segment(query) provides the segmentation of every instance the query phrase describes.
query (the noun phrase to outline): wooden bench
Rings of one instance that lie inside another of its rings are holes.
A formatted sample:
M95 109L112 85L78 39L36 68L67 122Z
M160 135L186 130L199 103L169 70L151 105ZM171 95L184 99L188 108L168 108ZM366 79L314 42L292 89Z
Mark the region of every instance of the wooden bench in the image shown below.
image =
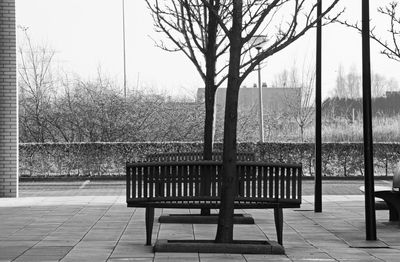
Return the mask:
M392 188L387 189L383 189L377 190L375 187L375 194L374 192L375 197L380 198L384 200L389 210L389 220L392 221L399 221L400 219L400 164L399 164L397 169L394 173L393 177L393 181Z
M154 208L220 208L220 197L222 161L181 161L173 162L126 163L126 199L128 207L141 207L146 208L146 244L151 246L151 240L154 217ZM237 193L234 204L235 209L254 209L273 208L278 242L282 245L283 215L282 208L299 208L301 203L301 188L302 166L297 164L278 164L251 162L237 162L237 169L238 174ZM201 187L202 181L207 180L208 187Z
M192 161L203 160L203 152L173 152L169 153L160 153L150 154L146 155L146 157L145 161L148 162L159 162L182 161ZM241 152L237 153L237 160L240 161L255 161L255 155L254 153L246 152ZM222 152L213 152L212 155L212 160L221 161L222 161Z
M393 182L392 187L374 186L374 196L383 200L384 201L375 200L375 206L376 210L389 210L389 221L400 221L400 163L393 176ZM362 192L366 192L364 186L361 186L360 189Z

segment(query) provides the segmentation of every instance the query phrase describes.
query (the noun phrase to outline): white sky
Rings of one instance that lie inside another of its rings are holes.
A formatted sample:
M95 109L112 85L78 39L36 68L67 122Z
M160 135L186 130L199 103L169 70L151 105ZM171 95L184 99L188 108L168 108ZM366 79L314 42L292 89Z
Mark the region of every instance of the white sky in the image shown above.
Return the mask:
M33 41L50 45L56 52L56 59L64 70L75 73L84 77L94 77L99 66L110 76L122 84L123 78L122 25L122 0L17 0L17 25L27 26ZM152 20L148 10L143 0L125 0L127 77L128 89L139 88L153 88L159 91L164 91L176 96L184 95L194 97L198 87L203 87L204 85L193 65L180 53L168 53L155 47L149 36L158 37L154 32ZM351 66L356 66L361 73L361 37L357 32L335 24L323 29L323 97L329 95L335 84L336 70L341 63L347 72ZM305 37L288 48L268 59L263 68L262 75L262 81L270 85L275 75L285 69L289 69L295 62L300 67L314 56L315 50L315 30L311 30ZM400 84L400 63L389 60L379 53L380 47L371 41L371 55L373 71L381 74L389 78L395 78ZM344 0L346 7L346 17L354 21L359 19L361 15L361 0ZM376 10L379 3L381 5L389 1L383 0L375 1L371 0L371 15L372 23L377 25L377 33L387 29L388 22L379 19ZM256 72L245 81L245 85L251 86L256 82L257 76Z

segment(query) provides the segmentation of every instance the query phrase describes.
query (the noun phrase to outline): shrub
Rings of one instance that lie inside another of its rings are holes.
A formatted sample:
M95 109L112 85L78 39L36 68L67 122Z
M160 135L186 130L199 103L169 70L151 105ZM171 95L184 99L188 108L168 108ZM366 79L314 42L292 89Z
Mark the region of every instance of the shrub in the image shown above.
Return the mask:
M42 143L20 144L19 149L19 168L20 176L71 176L124 175L126 162L143 160L146 154L166 152L197 152L203 150L202 142L135 143L124 143ZM314 175L314 144L310 143L255 143L247 142L238 144L238 150L242 152L254 152L260 160L272 162L302 163L305 176ZM322 147L323 176L363 176L363 143L324 143ZM396 164L400 159L400 143L375 143L374 148L374 170L376 175L385 176L392 174ZM222 151L222 145L218 142L215 146L215 151Z

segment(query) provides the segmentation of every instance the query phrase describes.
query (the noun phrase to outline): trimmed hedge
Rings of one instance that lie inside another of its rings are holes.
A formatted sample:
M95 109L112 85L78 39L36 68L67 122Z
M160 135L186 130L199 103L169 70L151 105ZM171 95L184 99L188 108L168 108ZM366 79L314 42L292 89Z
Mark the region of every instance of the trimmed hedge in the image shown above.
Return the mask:
M202 142L172 142L168 143L68 143L19 144L19 176L97 176L101 175L116 176L125 174L125 163L131 161L141 161L147 154L167 152L189 152L202 150ZM308 143L248 143L238 144L238 150L244 152L255 152L258 159L274 162L302 163L305 176L314 174L314 144ZM363 143L324 143L322 147L323 176L363 176ZM392 175L397 162L400 162L400 143L375 143L374 148L374 170L376 175ZM222 144L218 142L215 146L216 151L222 150Z

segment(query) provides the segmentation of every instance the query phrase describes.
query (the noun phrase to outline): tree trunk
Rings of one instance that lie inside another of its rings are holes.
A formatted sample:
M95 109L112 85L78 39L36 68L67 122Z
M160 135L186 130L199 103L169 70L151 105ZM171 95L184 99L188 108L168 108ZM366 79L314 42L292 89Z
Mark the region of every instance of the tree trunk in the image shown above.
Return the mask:
M213 138L214 108L216 88L211 88L212 86L206 86L205 91L205 106L206 110L204 130L204 143L203 160L212 160L213 142ZM210 173L204 173L201 186L202 194L208 196L210 195L210 185L211 181L210 177ZM201 208L201 215L210 215L211 213L209 208ZM203 171L206 172L206 170Z
M304 125L302 124L298 127L300 127L300 133L301 141L303 144L304 140Z
M216 15L218 13L220 2L219 4L219 0L211 0L210 3L213 8L213 13L208 8L209 18L207 33L207 42L205 59L206 61L206 68L205 91L205 108L206 116L205 114L204 135L204 139L203 160L212 160L213 143L214 133L214 113L215 95L217 87L215 86L216 68L216 64L217 56L216 58L217 47L216 45L218 24ZM203 180L203 187L202 191L204 195L210 195L209 176L207 179ZM202 208L201 211L201 215L210 215L210 209L206 209ZM205 173L204 176L208 176Z
M209 21L207 27L207 41L205 58L206 66L205 93L205 108L206 116L205 114L204 137L204 143L203 160L212 160L213 141L214 119L214 112L215 96L217 87L215 86L217 51L216 40L217 42L217 35L218 23L217 18L215 14L217 14L220 6L220 0L211 0L210 4L213 10L207 9L209 14Z
M230 55L228 81L228 86L226 96L225 116L224 127L223 156L223 178L221 190L221 206L219 215L217 232L215 241L218 243L229 243L233 241L233 226L234 204L234 200L236 193L236 160L237 146L236 142L238 97L240 85L240 62L242 42L241 36L242 26L242 0L233 1L232 20L232 27L230 37Z
M216 89L212 90L210 89L212 88L206 88L205 91L205 113L204 134L204 144L203 159L206 160L212 160L214 130L214 109L215 97Z

